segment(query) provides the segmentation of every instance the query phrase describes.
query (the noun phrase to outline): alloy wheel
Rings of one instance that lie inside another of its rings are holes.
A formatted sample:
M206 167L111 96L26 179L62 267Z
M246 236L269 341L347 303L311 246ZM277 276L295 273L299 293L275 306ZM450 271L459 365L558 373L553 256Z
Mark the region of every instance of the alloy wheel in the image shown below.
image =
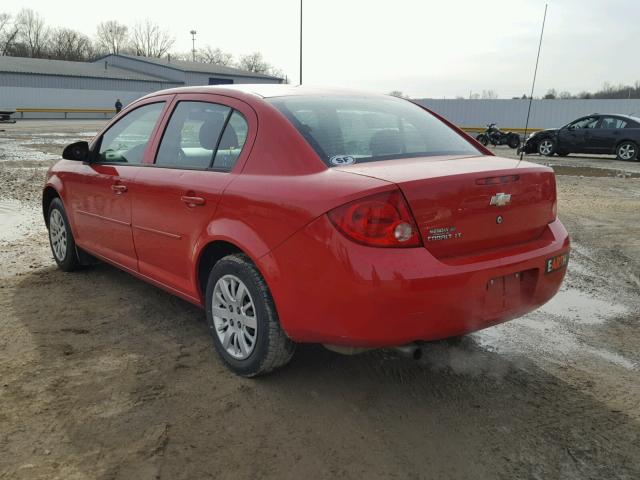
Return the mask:
M212 312L215 330L222 346L229 355L238 360L245 360L250 356L256 346L257 334L257 322L255 305L247 287L236 275L224 275L215 283L212 302Z
M626 143L622 145L621 145L618 150L618 155L621 159L625 160L629 160L635 157L636 151L635 147L631 144L630 143Z
M544 140L540 143L539 148L539 153L542 155L549 155L552 153L553 149L553 144L554 143L549 140Z
M53 253L58 261L63 262L66 256L67 250L67 234L64 219L59 210L53 209L50 215L49 232Z

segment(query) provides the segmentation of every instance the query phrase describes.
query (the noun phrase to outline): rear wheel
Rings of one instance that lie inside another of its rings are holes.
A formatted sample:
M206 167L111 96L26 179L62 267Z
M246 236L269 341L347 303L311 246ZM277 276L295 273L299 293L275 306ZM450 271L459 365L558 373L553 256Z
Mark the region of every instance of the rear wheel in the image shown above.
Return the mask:
M555 153L556 145L554 140L547 138L548 139L543 139L539 142L538 147L538 154L546 156L551 156Z
M280 325L276 309L268 287L255 265L244 255L229 255L217 262L210 272L206 292L206 311L207 321L217 352L229 369L240 376L251 377L267 373L288 363L294 353L295 345L286 335Z
M638 153L638 146L634 142L628 141L624 141L618 145L616 149L616 153L617 159L626 161L633 160L637 159Z
M50 246L55 260L59 268L65 271L72 271L78 268L80 265L75 243L62 202L59 198L54 198L50 204L48 214L48 222Z

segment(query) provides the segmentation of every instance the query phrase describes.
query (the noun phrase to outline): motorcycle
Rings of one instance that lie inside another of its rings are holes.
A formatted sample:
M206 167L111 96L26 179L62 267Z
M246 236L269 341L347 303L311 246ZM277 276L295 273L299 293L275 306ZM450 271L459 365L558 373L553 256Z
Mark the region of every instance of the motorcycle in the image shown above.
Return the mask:
M521 142L519 134L512 132L504 132L497 128L495 123L487 124L487 129L482 133L476 136L476 140L486 147L489 143L494 146L507 144L511 149L517 149L520 145Z

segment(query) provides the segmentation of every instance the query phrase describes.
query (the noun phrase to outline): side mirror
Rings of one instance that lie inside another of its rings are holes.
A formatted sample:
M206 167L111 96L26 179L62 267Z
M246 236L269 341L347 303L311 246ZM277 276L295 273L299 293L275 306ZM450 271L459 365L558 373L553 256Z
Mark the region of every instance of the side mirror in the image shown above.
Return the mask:
M80 141L71 144L65 147L62 154L63 159L79 161L85 162L89 157L89 146L88 142L84 141Z

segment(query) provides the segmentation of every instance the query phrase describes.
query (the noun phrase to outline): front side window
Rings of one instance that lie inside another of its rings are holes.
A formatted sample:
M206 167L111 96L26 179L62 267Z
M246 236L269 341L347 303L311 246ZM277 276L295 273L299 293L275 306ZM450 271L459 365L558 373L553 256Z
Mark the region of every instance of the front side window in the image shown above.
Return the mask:
M165 103L161 102L142 106L132 111L113 125L102 137L97 157L97 162L118 162L136 164L142 163L144 152L164 107Z
M368 97L336 96L320 97L292 96L272 98L268 101L284 114L315 150L324 162L330 166L373 161L437 155L477 155L481 154L467 140L431 114L411 102L390 97Z
M591 129L596 128L599 118L597 117L589 117L580 119L569 125L573 129Z
M212 103L193 101L183 101L178 103L165 130L156 158L155 165L179 168L193 168L206 169L211 167L222 170L229 170L234 166L246 139L248 130L247 124L241 114L227 106Z

